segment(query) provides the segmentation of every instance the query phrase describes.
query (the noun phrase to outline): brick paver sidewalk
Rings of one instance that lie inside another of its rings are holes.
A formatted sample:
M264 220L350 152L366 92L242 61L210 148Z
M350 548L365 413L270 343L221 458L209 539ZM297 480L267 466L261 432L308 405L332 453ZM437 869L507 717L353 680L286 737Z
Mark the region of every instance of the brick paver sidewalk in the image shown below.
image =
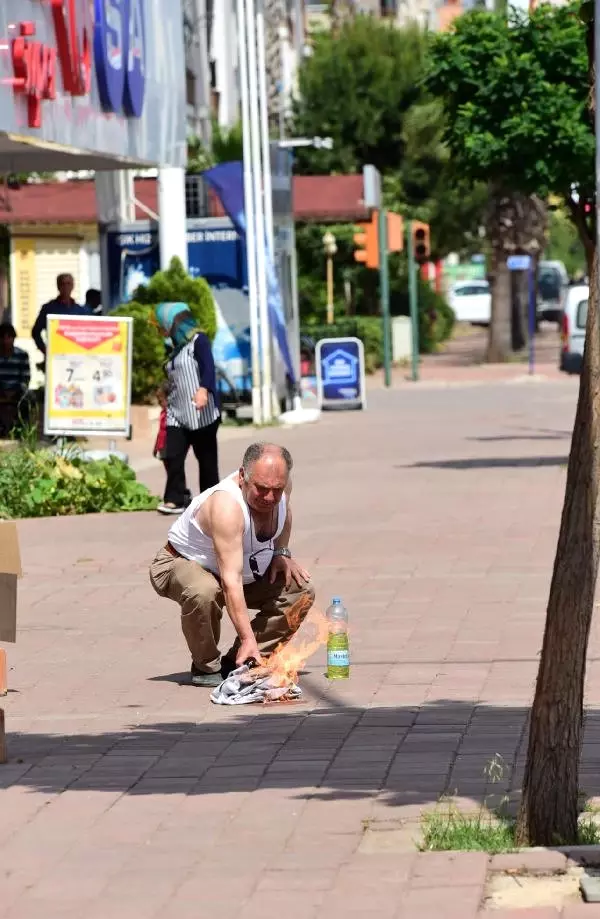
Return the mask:
M480 908L488 859L480 854L417 854L419 814L432 808L443 791L476 802L488 792L511 793L522 774L527 705L531 698L562 495L575 395L574 382L373 392L368 413L330 414L316 426L271 434L291 448L296 460L294 549L314 573L321 608L333 593L342 595L351 613L352 680L329 686L323 677L324 653L315 655L301 679L306 698L299 706L237 709L211 707L206 692L182 684L189 664L174 606L153 596L147 580L148 560L165 538L167 522L153 514L25 521L20 528L26 573L21 588L19 645L9 650L11 692L6 702L11 761L0 772L0 918L5 919L149 919L302 917L312 919L375 915L382 919L474 919ZM594 627L589 675L590 726L584 756L583 787L591 796L600 792L597 757L600 681L598 628ZM484 769L495 754L504 757L503 777L493 788L487 787ZM223 471L234 468L245 442L236 439L223 443ZM566 911L567 919L594 919L595 907ZM158 489L162 483L159 466L142 474ZM559 913L539 909L522 917L550 919Z

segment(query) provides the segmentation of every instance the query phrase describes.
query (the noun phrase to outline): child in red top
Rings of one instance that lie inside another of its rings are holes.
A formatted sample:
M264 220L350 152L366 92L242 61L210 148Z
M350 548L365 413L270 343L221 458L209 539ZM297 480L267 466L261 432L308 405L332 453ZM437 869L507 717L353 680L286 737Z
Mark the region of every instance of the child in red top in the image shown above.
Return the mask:
M158 392L158 401L161 408L161 412L159 422L159 428L153 452L154 457L164 462L166 451L167 419L167 388L165 383Z

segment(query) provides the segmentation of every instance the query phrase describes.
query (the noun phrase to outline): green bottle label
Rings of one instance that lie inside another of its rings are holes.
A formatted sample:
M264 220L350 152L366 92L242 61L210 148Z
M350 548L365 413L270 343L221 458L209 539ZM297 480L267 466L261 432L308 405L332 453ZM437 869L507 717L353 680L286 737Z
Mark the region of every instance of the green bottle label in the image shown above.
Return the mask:
M348 636L346 632L339 633L330 633L327 645L327 675L329 679L345 679L349 678L350 661Z

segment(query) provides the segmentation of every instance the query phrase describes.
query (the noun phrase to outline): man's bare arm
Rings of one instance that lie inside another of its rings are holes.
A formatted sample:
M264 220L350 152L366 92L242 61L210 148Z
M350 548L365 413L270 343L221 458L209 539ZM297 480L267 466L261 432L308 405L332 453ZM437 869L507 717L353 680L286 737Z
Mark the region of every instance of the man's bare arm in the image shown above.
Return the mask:
M213 541L227 610L241 642L253 638L248 610L244 595L243 584L243 545L244 517L241 509L235 500L225 493L216 492L210 499L210 507L203 517L206 521L206 528Z

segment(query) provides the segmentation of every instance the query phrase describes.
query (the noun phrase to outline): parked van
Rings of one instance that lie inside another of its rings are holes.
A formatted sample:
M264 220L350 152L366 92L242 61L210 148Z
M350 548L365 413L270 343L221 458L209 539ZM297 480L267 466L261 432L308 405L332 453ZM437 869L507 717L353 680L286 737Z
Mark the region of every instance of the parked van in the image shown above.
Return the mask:
M569 283L567 272L563 262L559 261L548 261L542 260L539 265L537 283L537 318L552 322L560 323L567 294Z
M586 326L588 306L589 285L577 285L568 289L566 296L561 322L561 344L560 369L570 374L581 373L586 333Z

